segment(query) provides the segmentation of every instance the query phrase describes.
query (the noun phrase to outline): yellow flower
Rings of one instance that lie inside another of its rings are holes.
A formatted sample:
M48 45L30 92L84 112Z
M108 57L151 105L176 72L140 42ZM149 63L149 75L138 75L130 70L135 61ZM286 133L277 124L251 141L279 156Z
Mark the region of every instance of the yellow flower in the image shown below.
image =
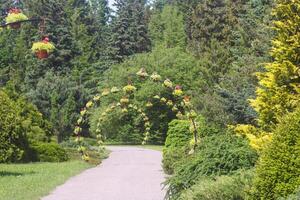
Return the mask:
M77 135L82 131L82 130L83 129L78 126L76 126L74 130L74 133Z
M83 155L82 158L84 161L89 161L90 159L91 158L87 155Z
M93 106L93 102L91 101L89 101L86 105L87 108L91 108Z
M148 76L148 75L145 69L143 68L141 68L136 74L139 76L144 78Z
M124 97L120 100L121 105L122 104L128 104L129 103L129 99Z
M112 93L116 93L120 91L117 87L112 87L111 92Z
M165 80L163 85L166 87L171 88L173 87L173 83L168 79Z
M128 85L124 87L123 90L123 91L127 93L131 93L135 91L136 89L137 88L132 85Z
M167 101L167 99L163 97L159 100L163 103L166 103Z
M168 106L173 106L173 104L172 100L169 100L167 103Z
M9 13L6 18L5 21L6 19L6 23L12 23L20 21L28 20L28 18L25 14L21 13Z
M178 119L182 119L183 118L183 114L180 112L179 111L176 115L176 116Z
M154 81L160 81L161 80L161 76L158 74L156 73L158 72L154 72L151 76L150 78Z
M150 108L151 107L154 105L150 102L149 101L146 105L146 107Z
M182 96L183 95L183 91L180 89L175 89L173 93L174 96Z
M108 89L104 89L102 93L101 94L102 96L106 96L110 94L110 90Z
M195 119L197 117L197 113L193 110L191 111L187 114L187 117L190 119Z
M95 101L99 101L101 97L99 95L95 95L97 96L94 96L93 100Z

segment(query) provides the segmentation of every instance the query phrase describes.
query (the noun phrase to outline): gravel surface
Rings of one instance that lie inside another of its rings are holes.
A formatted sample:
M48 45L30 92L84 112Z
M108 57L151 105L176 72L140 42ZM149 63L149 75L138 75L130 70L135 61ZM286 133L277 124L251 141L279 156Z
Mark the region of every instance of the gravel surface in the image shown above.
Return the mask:
M77 176L70 179L63 185L56 188L49 196L42 198L42 200L163 200L165 193L162 183L166 179L161 166L162 153L158 151L132 147L107 147L112 151L109 157L101 163L103 164L96 167L85 171Z

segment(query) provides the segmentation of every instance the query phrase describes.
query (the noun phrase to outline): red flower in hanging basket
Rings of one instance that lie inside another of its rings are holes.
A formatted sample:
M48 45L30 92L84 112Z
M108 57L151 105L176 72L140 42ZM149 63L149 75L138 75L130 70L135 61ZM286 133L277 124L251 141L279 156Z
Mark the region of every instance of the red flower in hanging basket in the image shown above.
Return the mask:
M50 41L48 37L46 37L42 40L44 43L48 43Z
M19 29L21 27L21 23L19 22L26 20L28 20L28 17L27 16L23 14L21 10L17 8L14 8L10 9L8 14L5 20L7 25L8 23L9 25L9 27L13 29Z
M10 13L18 14L21 13L21 10L17 8L13 8L9 10L9 14Z
M54 51L55 47L50 41L49 43L49 39L50 38L46 37L40 42L37 42L33 44L32 49L32 50L36 55L39 59L43 59L48 58L49 54L50 53Z
M181 90L183 88L179 85L176 85L175 90Z

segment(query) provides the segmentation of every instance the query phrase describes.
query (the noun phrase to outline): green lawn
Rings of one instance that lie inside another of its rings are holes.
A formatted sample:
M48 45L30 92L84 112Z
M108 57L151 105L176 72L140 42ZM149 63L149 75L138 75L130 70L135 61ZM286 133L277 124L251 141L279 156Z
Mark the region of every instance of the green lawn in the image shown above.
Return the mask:
M23 164L0 164L0 200L37 200L41 197L46 195L58 185L63 184L68 178L73 176L79 173L85 169L92 167L93 165L86 163L82 161L68 161L70 162L58 163L45 163Z

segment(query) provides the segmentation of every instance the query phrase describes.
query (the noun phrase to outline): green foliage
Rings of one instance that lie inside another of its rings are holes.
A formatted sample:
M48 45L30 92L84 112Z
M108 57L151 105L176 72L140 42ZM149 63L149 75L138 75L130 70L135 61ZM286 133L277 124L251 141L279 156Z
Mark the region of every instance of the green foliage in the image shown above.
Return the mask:
M114 109L114 110L107 113L104 119L98 127L99 128L101 129L101 134L105 137L105 141L110 142L120 142L126 144L141 144L143 140L143 125L141 116L137 113L131 110L127 113L122 113L121 109ZM101 117L101 114L103 110L100 109L94 113L97 121L97 123L99 123L98 118Z
M143 0L130 1L122 0L118 0L114 3L117 11L117 15L113 18L112 25L111 45L112 55L117 61L121 61L128 56L132 55L136 53L141 53L149 50L150 46L150 41L148 35L148 31L146 22L145 11L145 1Z
M185 49L186 45L186 37L184 27L183 15L179 12L178 8L174 6L165 6L160 14L160 12L158 12L151 16L151 19L149 23L149 30L152 42L155 45L160 45L165 47L168 48L181 47L179 48Z
M139 89L135 93L133 103L143 107L156 95L167 98L171 98L171 93L165 89L162 85L149 80L142 81L132 75L136 74L140 69L142 65L147 72L151 74L155 71L163 78L169 78L174 83L182 86L187 95L193 95L193 88L202 88L206 86L205 77L206 73L204 68L194 57L178 48L156 48L150 53L136 55L120 64L113 66L111 70L104 75L108 78L101 83L102 89L115 87L122 88L127 84L128 79L132 79L133 84ZM176 117L174 112L169 107L158 102L155 102L152 108L147 110L147 114L152 123L150 132L153 137L149 139L151 143L156 143L163 144L165 140L169 122ZM113 94L110 98L102 98L100 107L95 111L91 117L91 125L93 133L95 133L100 113L110 106L113 101L117 101L121 98L120 94ZM111 134L108 135L119 133L120 127L124 123L116 123L119 119L118 115L114 115L114 119L111 114L109 120L112 124L108 128L108 123L104 123L104 130L108 131L109 130ZM129 123L138 122L138 115L133 117L134 120ZM131 130L133 134L136 130ZM129 127L124 129L130 130Z
M264 151L257 166L253 192L253 199L257 199L258 197L262 199L276 199L281 197L285 197L292 193L299 188L300 184L300 176L299 178L300 170L300 134L299 136L300 128L300 109L297 109L296 112L289 114L282 119L275 131L272 141Z
M24 153L26 146L28 146L26 136L24 136L21 124L21 118L19 114L17 108L12 100L2 91L0 91L0 121L1 125L0 132L0 162L2 163L4 162L17 161L21 159Z
M69 159L66 150L59 146L58 144L54 143L44 143L36 142L31 145L32 151L32 160L36 161L45 162L63 162L68 160Z
M298 200L300 197L300 186L294 193L290 195L285 198L281 198L280 200L285 200L283 199L288 200Z
M247 194L252 182L253 176L253 171L250 170L246 171L238 171L232 175L228 175L218 176L213 178L209 177L203 177L198 180L191 188L185 191L180 195L179 200L200 200L198 199L205 200L240 200L247 199Z
M66 137L70 136L70 131L75 123L78 115L77 108L82 106L79 102L79 98L81 98L80 89L79 92L75 81L70 79L71 77L57 75L54 71L50 71L46 73L45 77L40 79L37 84L35 90L32 90L30 94L30 100L36 104L41 111L49 120L53 125L54 130L60 142Z
M171 174L173 173L175 164L186 156L187 147L192 136L189 129L190 127L190 123L189 121L179 120L173 120L169 125L165 145L163 151L163 167L166 173Z
M224 134L219 134L207 137L202 138L198 146L196 151L193 155L189 156L181 161L180 165L175 168L175 172L173 176L167 180L168 188L168 194L169 198L175 199L179 197L182 191L188 189L204 176L215 176L226 175L240 169L249 169L253 167L257 159L257 155L255 151L250 148L247 142L242 138L235 136L230 132Z

